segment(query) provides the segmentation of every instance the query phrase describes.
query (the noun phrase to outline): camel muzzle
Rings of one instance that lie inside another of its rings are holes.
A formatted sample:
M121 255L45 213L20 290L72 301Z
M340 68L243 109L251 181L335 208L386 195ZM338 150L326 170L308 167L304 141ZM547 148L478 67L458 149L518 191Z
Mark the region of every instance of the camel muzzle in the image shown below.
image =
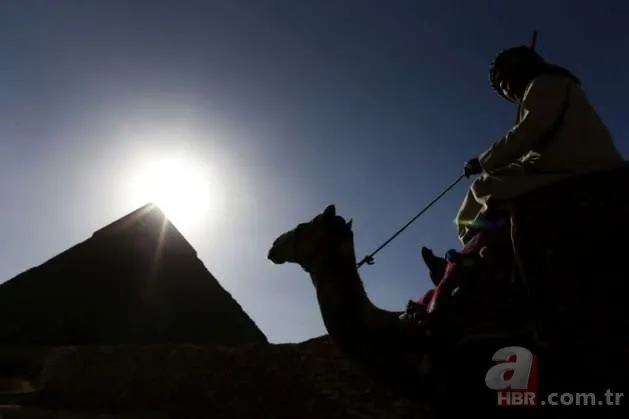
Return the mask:
M267 257L269 260L275 264L282 264L286 262L283 258L281 258L277 247L273 246L269 251Z

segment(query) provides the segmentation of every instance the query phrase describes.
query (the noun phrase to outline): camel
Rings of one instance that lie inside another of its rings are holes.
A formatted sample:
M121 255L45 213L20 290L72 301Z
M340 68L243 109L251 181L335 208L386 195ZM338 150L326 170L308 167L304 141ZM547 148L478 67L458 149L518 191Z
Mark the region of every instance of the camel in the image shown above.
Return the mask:
M335 205L330 205L321 213L312 219L281 235L276 239L268 253L268 259L275 264L292 263L298 264L309 274L316 291L317 298L324 324L331 338L341 352L356 364L375 381L384 385L397 394L414 399L435 398L434 391L449 391L447 383L440 383L431 378L428 352L441 352L447 363L452 363L453 353L435 343L439 341L430 335L431 330L420 324L403 321L400 316L403 311L389 311L376 307L367 295L357 269L351 220L347 221L336 213ZM491 354L482 353L486 362L469 363L475 365L477 377L482 377L492 363L491 356L496 349L505 346L506 342L495 342ZM478 312L490 312L486 301L470 309ZM472 317L468 313L459 311L455 314L462 318ZM461 373L461 366L452 364L453 370ZM451 381L465 382L459 376ZM447 342L447 336L440 341Z
M351 220L347 221L336 213L335 205L330 205L324 211L313 218L282 234L276 239L268 253L268 259L275 264L294 263L302 267L309 275L314 286L323 321L329 335L341 352L364 371L372 379L398 395L422 402L428 402L445 411L463 406L495 413L495 393L489 393L482 383L482 377L494 363L491 359L496 350L509 346L521 346L532 349L543 363L539 373L548 388L566 391L587 391L590 382L597 386L611 386L610 375L615 372L602 366L595 368L598 378L584 372L583 355L591 349L591 345L579 350L573 340L570 346L550 347L537 340L537 336L525 328L517 329L518 323L507 325L506 333L485 335L482 330L453 330L450 325L437 322L436 330L419 323L411 323L401 320L402 311L390 311L376 307L368 297L357 269ZM504 309L496 301L503 300L504 294L475 305L472 295L463 295L464 304L451 306L447 309L460 319L469 320L467 326L487 320L483 315ZM521 311L522 307L514 306L507 300L507 316ZM536 409L528 409L526 417ZM443 337L434 332L445 332Z
M268 254L268 259L278 265L286 262L299 264L310 276L315 289L324 324L330 336L342 353L358 363L372 375L394 387L401 383L404 376L413 383L413 374L407 373L418 368L417 356L407 350L410 337L408 327L400 321L401 312L383 310L372 304L366 293L356 267L351 219L348 223L341 217L336 215L335 207L331 205L309 222L300 224L294 229L283 234L276 239Z
M399 312L380 309L369 300L357 270L351 222L337 215L333 204L312 219L279 236L272 245L267 258L276 264L296 263L310 274L326 329L340 350L373 378L402 396L424 399L446 392L453 396L452 382L465 393L473 382L491 366L486 362L497 348L515 345L533 348L544 367L539 372L547 388L578 392L625 387L629 369L626 346L627 317L626 312L627 280L625 247L612 239L628 235L627 223L622 223L629 211L629 201L623 196L629 177L629 163L619 168L572 178L527 194L510 203L512 244L515 254L513 277L525 286L519 289L529 296L524 306L514 306L511 315L523 310L532 312L535 336L514 334L461 346L454 340L435 340L434 329L401 321ZM470 317L471 324L479 320L471 310L461 311L455 305L453 313L460 318ZM430 375L431 365L445 362L446 370ZM481 311L490 312L497 307L484 303ZM448 377L448 371L458 372ZM461 401L460 392L455 399Z

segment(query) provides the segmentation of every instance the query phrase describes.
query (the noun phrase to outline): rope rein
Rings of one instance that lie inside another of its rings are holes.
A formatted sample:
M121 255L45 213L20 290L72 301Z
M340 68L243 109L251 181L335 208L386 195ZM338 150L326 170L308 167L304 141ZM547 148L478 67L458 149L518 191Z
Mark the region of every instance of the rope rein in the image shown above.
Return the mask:
M363 264L372 265L374 264L374 256L381 250L385 247L412 224L414 221L422 215L431 207L440 200L443 196L460 182L465 176L464 174L456 179L453 183L446 188L425 207L416 215L388 239L384 242L375 250L371 253L363 258L357 265L357 268L360 268Z

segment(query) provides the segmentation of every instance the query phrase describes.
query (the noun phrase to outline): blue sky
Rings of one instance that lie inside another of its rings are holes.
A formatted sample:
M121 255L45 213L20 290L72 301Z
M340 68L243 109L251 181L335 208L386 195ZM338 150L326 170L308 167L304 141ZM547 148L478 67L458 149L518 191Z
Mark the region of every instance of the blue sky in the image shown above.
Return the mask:
M368 254L460 174L463 162L487 148L511 126L516 108L496 96L487 85L487 70L493 55L502 48L529 42L533 28L539 30L538 51L550 61L566 66L581 78L585 89L611 130L623 155L629 151L626 112L629 36L625 21L629 6L619 1L573 2L303 0L299 1L230 0L184 1L7 0L0 4L0 279L4 281L89 237L93 231L145 203L130 201L124 192L138 165L155 156L186 150L209 167L220 186L205 220L182 230L209 269L240 303L273 342L298 341L325 333L311 284L305 273L295 266L276 266L265 260L268 247L278 234L312 217L332 202L343 217L353 217L358 257ZM427 245L441 252L458 245L452 221L469 181L461 184L376 257L376 264L360 269L368 293L375 304L388 309L401 309L408 299L420 296L430 284L419 256L420 246Z

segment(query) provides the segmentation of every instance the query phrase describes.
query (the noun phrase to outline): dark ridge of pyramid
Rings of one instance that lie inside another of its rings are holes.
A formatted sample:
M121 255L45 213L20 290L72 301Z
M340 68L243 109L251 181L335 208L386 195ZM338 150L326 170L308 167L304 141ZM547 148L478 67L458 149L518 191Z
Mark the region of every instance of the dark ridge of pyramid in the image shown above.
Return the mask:
M193 248L155 205L148 204L95 232L92 237L59 254L41 265L30 269L0 285L0 345L27 346L148 344L183 343L233 345L248 343L268 343L267 338L240 306L203 265Z

